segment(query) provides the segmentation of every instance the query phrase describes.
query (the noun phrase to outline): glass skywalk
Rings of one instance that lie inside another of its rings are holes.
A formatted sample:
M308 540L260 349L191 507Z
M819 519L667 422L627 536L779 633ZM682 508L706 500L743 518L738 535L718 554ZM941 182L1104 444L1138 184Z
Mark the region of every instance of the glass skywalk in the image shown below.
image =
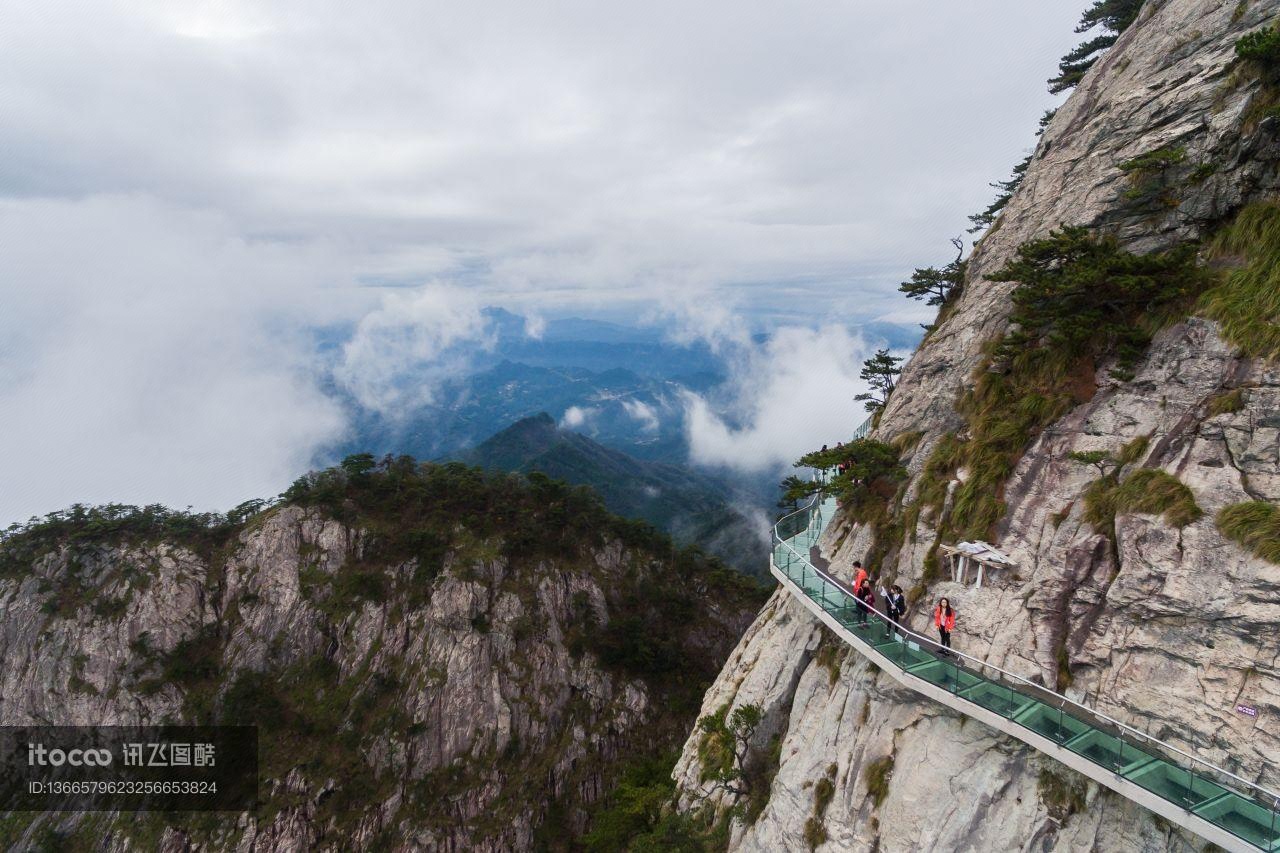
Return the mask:
M1280 801L1275 794L1045 688L962 654L938 656L936 642L903 629L893 630L878 611L863 622L850 592L820 567L811 552L837 508L834 499L826 499L783 519L774 529L773 568L793 593L800 594L845 630L841 633L860 653L896 667L909 687L911 677L952 694L951 706L971 714L979 707L1015 724L1011 734L1023 730L1083 758L1106 772L1088 774L1128 796L1135 791L1114 780L1125 780L1177 807L1180 825L1204 835L1204 826L1189 815L1207 822L1231 835L1231 848L1280 851ZM1023 739L1035 746L1037 738Z

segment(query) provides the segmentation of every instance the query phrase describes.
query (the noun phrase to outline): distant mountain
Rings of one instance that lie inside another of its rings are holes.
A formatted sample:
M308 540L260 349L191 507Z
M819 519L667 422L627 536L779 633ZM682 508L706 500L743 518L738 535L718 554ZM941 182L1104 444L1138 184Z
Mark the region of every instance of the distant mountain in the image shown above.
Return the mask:
M681 544L696 544L747 574L764 575L767 565L767 544L755 523L734 507L725 486L707 475L672 465L641 460L608 448L580 434L558 427L555 419L544 413L522 420L458 456L459 460L491 470L525 473L536 471L571 483L590 486L600 495L611 513L645 520L668 532Z
M617 367L599 372L577 367L546 367L505 360L450 384L436 392L436 402L418 409L404 417L388 416L358 406L353 399L346 402L352 426L349 438L329 455L340 458L350 452L403 453L422 458L434 458L458 454L522 419L545 411L602 443L640 458L680 463L687 457L680 392L695 385L643 376Z

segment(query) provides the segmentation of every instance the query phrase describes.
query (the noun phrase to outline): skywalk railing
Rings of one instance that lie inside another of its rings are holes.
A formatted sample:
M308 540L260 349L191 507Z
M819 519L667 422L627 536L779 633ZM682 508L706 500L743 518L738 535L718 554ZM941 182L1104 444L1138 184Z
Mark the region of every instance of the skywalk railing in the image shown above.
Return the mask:
M848 632L864 649L873 650L904 673L947 691L962 702L978 706L1044 738L1226 832L1255 849L1280 852L1280 795L1060 693L965 653L948 650L944 656L938 643L895 623L877 608L862 608L847 587L810 561L810 549L816 546L836 503L818 494L807 505L778 521L773 530L773 564L793 586Z

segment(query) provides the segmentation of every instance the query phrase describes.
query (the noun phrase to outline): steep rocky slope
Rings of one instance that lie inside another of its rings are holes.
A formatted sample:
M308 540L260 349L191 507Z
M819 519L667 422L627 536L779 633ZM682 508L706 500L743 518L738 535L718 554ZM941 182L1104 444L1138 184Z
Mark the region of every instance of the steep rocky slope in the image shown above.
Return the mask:
M247 815L11 814L0 818L0 848L9 849L470 850L561 849L586 826L589 812L626 760L672 748L692 723L701 693L760 604L760 592L736 575L674 546L649 528L609 516L591 494L540 478L487 475L460 465L419 467L404 458L381 466L359 459L295 483L285 503L239 520L123 508L71 511L5 536L0 554L0 725L192 722L247 722L261 726L260 810Z
M882 556L875 569L921 596L908 617L915 628L926 631L932 599L946 594L959 606L961 649L1070 694L1253 780L1280 786L1280 740L1273 722L1280 709L1279 568L1228 540L1214 520L1221 508L1246 501L1280 502L1280 366L1245 354L1217 323L1194 314L1161 329L1128 371L1101 363L1072 378L1071 405L1031 435L1011 474L990 490L997 520L987 532L1019 565L978 590L950 582L934 566L933 547L957 532L946 527L958 494L981 471L928 463L976 439L972 391L994 365L987 345L1005 334L1014 284L988 279L1016 258L1019 247L1066 224L1115 235L1126 250L1147 254L1190 240L1207 240L1247 204L1270 198L1280 186L1280 121L1264 109L1275 96L1247 64L1236 61L1236 40L1278 18L1280 3L1260 0L1148 0L1140 16L1048 124L1021 187L969 261L964 287L908 365L875 431L877 439L904 439L909 476L895 509L904 526L888 533L845 514L830 526L823 546L839 574L868 553ZM734 821L733 849L968 850L1201 850L1203 843L1011 741L898 688L831 637L780 590L757 619L704 701L703 713L755 703L765 714L754 736L757 756L779 737L778 763L767 806L754 822ZM1175 478L1188 488L1202 514L1188 521L1119 508L1110 527L1086 516L1100 473L1067 454L1103 450L1121 458L1112 478ZM688 809L706 787L696 731L675 770ZM1258 708L1257 719L1234 713L1238 701Z

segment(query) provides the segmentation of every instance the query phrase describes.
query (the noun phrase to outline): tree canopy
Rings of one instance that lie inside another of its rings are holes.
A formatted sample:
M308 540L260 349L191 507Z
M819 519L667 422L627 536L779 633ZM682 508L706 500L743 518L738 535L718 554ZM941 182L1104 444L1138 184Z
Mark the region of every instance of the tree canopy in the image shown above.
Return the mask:
M928 306L937 306L946 303L963 285L967 265L963 259L963 241L959 236L951 240L958 253L956 258L941 268L929 267L916 269L910 280L901 284L899 290L910 298L925 301Z
M897 379L901 372L900 363L904 360L900 357L892 356L887 349L879 349L875 355L865 361L859 377L870 384L872 391L856 395L855 400L865 402L867 411L872 412L880 411L885 405L896 386Z
M1062 58L1059 65L1059 75L1049 80L1049 91L1055 95L1075 87L1104 52L1114 45L1120 36L1137 18L1143 6L1143 0L1097 0L1084 13L1074 32L1082 34L1101 27L1103 32L1086 41Z

